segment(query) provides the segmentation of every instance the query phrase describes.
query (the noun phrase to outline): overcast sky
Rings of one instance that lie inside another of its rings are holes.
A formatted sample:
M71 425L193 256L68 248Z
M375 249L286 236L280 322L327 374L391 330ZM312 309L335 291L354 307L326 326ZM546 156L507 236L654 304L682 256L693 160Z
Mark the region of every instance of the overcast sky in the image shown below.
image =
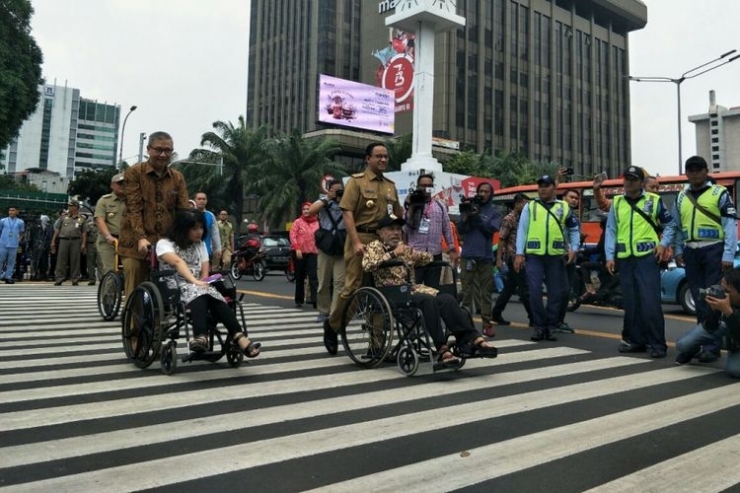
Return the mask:
M124 115L133 104L139 107L127 120L123 157L131 162L138 154L138 133L165 130L172 134L181 157L200 145L200 137L215 120L235 120L246 111L246 91L249 0L31 0L36 13L32 22L33 33L44 54L44 75L49 83L65 84L80 89L83 97L120 104ZM630 74L636 76L656 76L678 78L686 71L733 49L740 49L740 0L644 0L648 7L648 25L630 35ZM633 163L647 168L651 173L676 174L678 167L678 151L676 85L671 83L633 83L631 89ZM715 89L718 103L727 107L740 106L740 60L681 84L683 160L696 152L694 125L688 122L688 115L706 113L709 103L709 90Z

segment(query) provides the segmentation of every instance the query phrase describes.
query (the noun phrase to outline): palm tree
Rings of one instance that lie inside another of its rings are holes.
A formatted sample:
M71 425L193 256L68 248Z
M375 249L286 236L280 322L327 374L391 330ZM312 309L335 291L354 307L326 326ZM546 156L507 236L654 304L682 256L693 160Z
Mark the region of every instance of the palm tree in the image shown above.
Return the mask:
M270 141L267 150L268 159L262 162L259 168L258 178L249 184L248 191L261 196L260 206L271 227L278 227L296 217L300 212L300 206L303 202L315 200L319 195L322 178L328 173L338 179L346 174L345 166L332 160L333 155L340 150L338 142L332 139L304 138L298 130L294 129L290 134L280 136Z
M239 116L237 126L230 122L217 121L213 123L214 131L203 134L200 145L207 148L192 151L189 159L185 161L184 171L190 188L199 189L207 192L215 205L222 205L230 209L236 220L237 225L241 224L247 183L254 181L258 175L258 171L267 158L266 150L269 130L265 125L253 130L247 127L243 116Z
M412 146L412 134L406 134L398 137L387 139L385 143L389 156L388 171L401 171L401 165L411 157L413 151Z

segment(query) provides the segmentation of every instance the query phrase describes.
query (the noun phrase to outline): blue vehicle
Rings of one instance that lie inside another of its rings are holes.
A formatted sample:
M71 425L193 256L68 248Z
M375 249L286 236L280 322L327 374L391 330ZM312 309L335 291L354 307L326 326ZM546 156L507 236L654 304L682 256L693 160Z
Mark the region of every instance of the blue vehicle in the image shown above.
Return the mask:
M680 304L685 312L690 315L696 315L696 310L695 303L688 286L685 273L685 268L676 266L675 261L670 261L668 269L661 271L661 301L665 303ZM739 268L740 264L740 255L738 250L735 255L734 266Z

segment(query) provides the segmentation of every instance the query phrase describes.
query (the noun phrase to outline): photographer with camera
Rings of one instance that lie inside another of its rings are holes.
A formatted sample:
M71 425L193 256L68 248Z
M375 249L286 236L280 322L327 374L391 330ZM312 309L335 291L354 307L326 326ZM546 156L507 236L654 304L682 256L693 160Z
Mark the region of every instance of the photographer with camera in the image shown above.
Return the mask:
M722 340L725 339L728 352L725 370L729 375L735 378L740 378L740 268L732 268L724 272L720 285L715 285L708 288L699 290L699 295L709 308L704 320L679 338L675 345L679 353L674 361L679 365L687 364L702 351L702 347L713 345L718 348L722 346Z
M494 261L492 247L492 235L500 228L502 216L492 202L494 190L492 184L488 182L483 182L478 185L475 196L471 198L464 198L460 204L460 219L458 223L458 232L465 237L461 253L463 273L462 278L463 304L471 313L475 313L473 309L473 301L481 312L483 334L489 337L495 337L492 320L493 270Z
M457 261L458 254L454 247L454 243L447 209L445 205L432 197L434 186L434 177L430 174L422 174L417 178L416 187L413 193L408 195L405 202L405 215L406 225L404 229L407 239L407 244L415 250L431 253L434 261L442 261L442 240L444 239L447 245L451 245L448 251L450 259L453 264ZM416 267L414 274L416 283L436 288L440 286L441 267Z
M317 308L319 312L316 322L323 323L336 307L339 294L344 288L345 269L344 258L344 247L347 235L342 212L339 203L343 195L344 189L342 180L330 180L327 185L327 196L315 202L309 207L309 214L319 217L319 228L315 233L316 244L318 249L317 268L318 283L317 296Z

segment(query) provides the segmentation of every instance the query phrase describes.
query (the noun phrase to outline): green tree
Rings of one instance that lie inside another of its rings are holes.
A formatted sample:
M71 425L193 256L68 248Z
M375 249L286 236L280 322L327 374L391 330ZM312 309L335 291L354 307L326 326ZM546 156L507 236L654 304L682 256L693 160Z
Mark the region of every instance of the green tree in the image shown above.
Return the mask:
M412 134L406 134L398 137L387 139L385 143L389 156L388 171L401 171L401 165L411 157L413 149Z
M76 174L75 180L71 182L68 187L68 194L72 196L78 196L81 200L85 200L93 207L101 196L110 192L111 179L117 172L115 168L110 167L102 170L90 170L88 169Z
M247 127L243 116L239 116L237 126L230 122L217 121L212 124L215 131L202 134L201 145L207 148L192 151L188 159L184 161L183 171L191 194L198 190L208 193L210 205L228 209L236 219L237 229L242 220L246 185L255 181L261 164L267 159L266 146L269 130L265 125L253 130Z
M42 52L31 35L30 20L33 13L33 9L29 0L0 0L0 149L5 148L17 135L24 121L33 113L39 100L38 86L43 83L41 67L43 60Z
M329 174L338 179L346 174L346 169L342 164L332 161L332 157L340 148L338 142L332 139L304 138L298 130L294 129L290 134L279 136L269 142L267 147L269 159L261 165L257 179L247 187L249 191L261 196L260 205L271 227L281 227L284 223L297 217L300 212L300 206L303 202L316 200L319 194L321 181L324 175Z
M443 162L444 172L461 174L470 176L487 177L492 177L491 170L487 168L487 164L485 159L485 155L475 153L475 152L468 150L452 156Z

